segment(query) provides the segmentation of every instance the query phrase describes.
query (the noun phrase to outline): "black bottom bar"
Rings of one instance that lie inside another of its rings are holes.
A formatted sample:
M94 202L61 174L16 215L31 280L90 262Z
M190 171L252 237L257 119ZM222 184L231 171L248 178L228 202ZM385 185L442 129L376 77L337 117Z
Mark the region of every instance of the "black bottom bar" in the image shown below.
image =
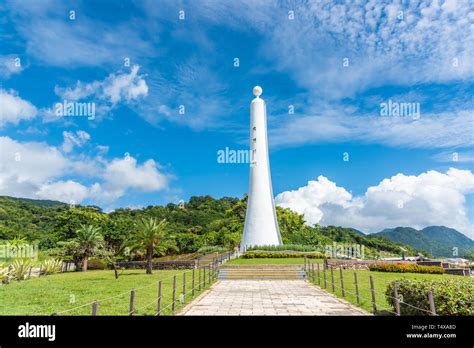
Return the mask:
M209 346L227 344L242 344L246 346L254 344L261 346L280 344L294 348L300 344L310 344L310 346L356 346L360 345L389 346L465 346L473 347L474 317L309 317L125 317L0 317L0 346L3 348L15 345L25 346L39 343L49 345L125 345L130 344L134 345L152 343L160 345L199 345L201 338L206 337L205 345ZM18 337L21 328L24 333L27 324L31 331L31 325L55 325L54 341L47 338Z

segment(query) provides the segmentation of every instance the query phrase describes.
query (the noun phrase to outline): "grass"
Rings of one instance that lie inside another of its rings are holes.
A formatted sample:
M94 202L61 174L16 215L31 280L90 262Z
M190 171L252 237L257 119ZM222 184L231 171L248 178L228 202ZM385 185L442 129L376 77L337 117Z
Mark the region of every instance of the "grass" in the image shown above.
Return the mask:
M391 281L404 278L409 279L434 279L451 278L456 279L460 276L437 274L401 273L379 272L371 272L367 270L343 270L343 277L345 294L342 298L340 276L340 270L335 268L334 273L335 292L332 291L331 273L329 269L326 272L326 291L333 293L337 296L346 300L370 312L373 312L370 285L370 275L373 275L377 312L378 315L382 315L387 314L391 315L394 310L386 300L385 293L387 286ZM354 275L356 271L357 276L360 300L360 304L357 304L355 292ZM320 275L320 286L324 289L323 273L321 268ZM318 285L317 272L315 268L315 284ZM308 278L311 282L311 277Z
M304 265L304 258L254 258L248 259L242 258L238 258L227 262L227 264L237 264L241 265L260 264L297 264ZM311 262L319 263L323 263L324 259L311 259Z
M14 281L7 285L0 287L0 315L50 315L54 313L61 315L91 315L91 301L99 300L99 308L98 315L128 315L131 289L136 287L135 302L135 315L156 315L157 309L158 280L162 280L162 309L172 303L173 276L177 275L176 298L176 309L178 310L184 305L179 302L179 296L183 291L183 273L186 273L187 292L186 303L191 297L192 270L179 270L153 271L153 275L146 275L144 270L126 270L120 275L119 279L115 279L113 270L96 270L84 272L71 272L55 274L18 282ZM170 306L163 310L162 315L172 315ZM60 312L77 307L86 304L85 306L62 314ZM197 288L198 280L198 270L195 270L195 283ZM209 287L208 278L208 272L206 272L206 287ZM201 285L201 292L205 289ZM200 292L196 291L196 297ZM106 299L110 297L116 298Z

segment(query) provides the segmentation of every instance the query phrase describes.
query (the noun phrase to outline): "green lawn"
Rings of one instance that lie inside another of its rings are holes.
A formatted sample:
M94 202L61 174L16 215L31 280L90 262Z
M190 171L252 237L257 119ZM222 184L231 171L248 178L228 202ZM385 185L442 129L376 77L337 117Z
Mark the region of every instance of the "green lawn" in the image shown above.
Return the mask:
M258 264L297 264L304 265L304 258L256 258L248 259L242 258L238 258L227 262L229 264L239 264L243 265ZM318 263L323 263L324 259L311 259L311 262Z
M394 310L386 301L385 293L387 286L391 281L404 278L413 279L432 279L451 278L456 279L460 276L436 274L401 273L379 272L371 272L367 270L356 270L357 276L360 300L359 306L368 311L373 313L370 286L370 275L372 275L374 280L374 287L376 295L377 315L387 314L391 315ZM345 293L344 299L352 303L357 305L354 280L354 270L343 270L343 277ZM332 291L331 273L329 269L326 272L326 279L327 285L326 290L342 298L340 276L340 270L335 268L334 273L335 292ZM320 286L324 289L323 273L321 267L320 276ZM315 284L318 285L318 280L316 268L315 269ZM309 281L313 280L309 276Z
M120 275L119 279L115 279L113 270L96 270L85 272L72 272L55 274L18 282L14 281L5 286L0 286L0 315L48 315L55 313L62 315L91 315L91 301L99 300L99 308L98 315L128 315L130 299L130 290L136 287L135 303L136 315L156 315L157 307L158 281L162 279L162 308L168 306L172 301L173 276L177 275L176 297L177 301L176 310L183 306L179 301L179 296L183 291L183 271L176 270L164 271L153 271L153 275L146 275L144 270L126 270ZM186 303L191 299L191 291L192 270L186 270L186 293ZM172 315L170 306L163 311L162 315ZM195 283L197 288L198 280L198 270L195 270ZM86 306L64 313L59 313L82 305ZM206 272L206 287L208 287L208 272ZM205 288L201 285L201 291ZM200 292L196 291L195 296Z

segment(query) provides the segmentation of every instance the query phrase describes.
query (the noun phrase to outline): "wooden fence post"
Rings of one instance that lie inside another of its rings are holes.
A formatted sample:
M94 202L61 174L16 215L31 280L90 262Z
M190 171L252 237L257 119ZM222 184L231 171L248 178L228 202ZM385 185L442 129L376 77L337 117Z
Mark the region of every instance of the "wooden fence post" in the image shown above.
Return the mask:
M305 273L307 269L306 263L307 265L307 258L305 254L304 259L304 269Z
M354 271L354 280L356 296L356 300L358 305L360 304L359 289L358 286L357 273L358 272Z
M343 275L343 271L341 266L340 271L340 277L341 289L341 293L342 297L345 297L344 286Z
M134 308L135 292L135 288L132 288L131 291L130 296L130 300L129 315L131 316L133 315L135 310Z
M198 288L200 292L201 289L201 267L199 267L198 270L198 279L199 277Z
M318 270L318 285L321 285L321 275L319 273L319 262L318 264L317 262L316 267Z
M195 293L195 270L193 267L192 272L192 297L194 297Z
M370 277L370 283L372 299L373 312L375 316L377 310L376 305L375 289L374 288L373 276L371 274Z
M315 278L314 267L314 263L311 263L311 273L312 281L314 284Z
M94 301L92 305L92 316L97 316L99 303L98 301Z
M161 311L162 295L162 281L160 280L158 284L158 293L157 310L157 315L159 316L161 315Z
M332 266L330 269L331 271L331 275L332 287L332 291L334 294L335 290L334 276L334 272L333 272L334 270Z
M428 295L430 307L431 315L436 316L436 310L434 301L433 292L429 290Z
M209 285L211 285L211 265L207 266L209 267L208 274L209 279L208 277Z
M396 280L394 283L393 289L394 291L394 302L396 311L396 315L399 316L400 316L400 306L398 294L398 284Z
M184 272L183 275L183 303L185 303L186 299L185 301L186 295L186 272Z
M173 280L173 284L172 301L172 311L173 313L175 312L175 308L176 292L176 275L174 275Z
M324 287L326 290L327 286L326 270L323 265L323 271L324 283Z
M203 266L203 288L207 287L206 286L206 268L207 267Z

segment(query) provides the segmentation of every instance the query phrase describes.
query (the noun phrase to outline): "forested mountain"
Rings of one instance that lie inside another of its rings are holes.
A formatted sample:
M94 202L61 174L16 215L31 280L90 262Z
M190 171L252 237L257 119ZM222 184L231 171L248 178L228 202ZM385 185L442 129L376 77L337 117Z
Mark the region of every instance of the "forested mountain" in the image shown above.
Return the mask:
M372 236L383 237L395 242L401 243L412 246L414 248L428 252L434 256L455 257L461 257L469 255L474 252L474 241L463 234L454 229L443 226L430 226L421 230L417 230L409 227L399 227L391 229L386 229L380 232L370 235Z
M11 239L18 236L24 237L30 241L38 241L41 249L54 248L58 242L71 240L75 237L77 229L82 225L92 225L100 227L105 240L110 245L117 245L129 238L136 228L136 224L142 218L154 217L160 220L165 218L168 222L168 229L176 243L176 249L168 251L172 253L182 253L193 252L204 246L221 246L232 248L239 245L243 230L247 201L246 196L242 199L227 197L216 199L209 196L192 197L181 207L171 203L165 206L151 206L141 209L121 208L109 213L103 213L100 208L92 206L81 206L71 207L61 202L19 199L8 197L0 197L0 239ZM324 227L316 225L311 227L304 224L303 216L289 210L277 207L277 214L282 238L285 244L302 244L322 247L334 243L364 245L370 257L379 252L391 253L397 255L401 252L400 245L385 239L367 236L354 229L331 226ZM411 247L404 246L412 254L416 253Z

